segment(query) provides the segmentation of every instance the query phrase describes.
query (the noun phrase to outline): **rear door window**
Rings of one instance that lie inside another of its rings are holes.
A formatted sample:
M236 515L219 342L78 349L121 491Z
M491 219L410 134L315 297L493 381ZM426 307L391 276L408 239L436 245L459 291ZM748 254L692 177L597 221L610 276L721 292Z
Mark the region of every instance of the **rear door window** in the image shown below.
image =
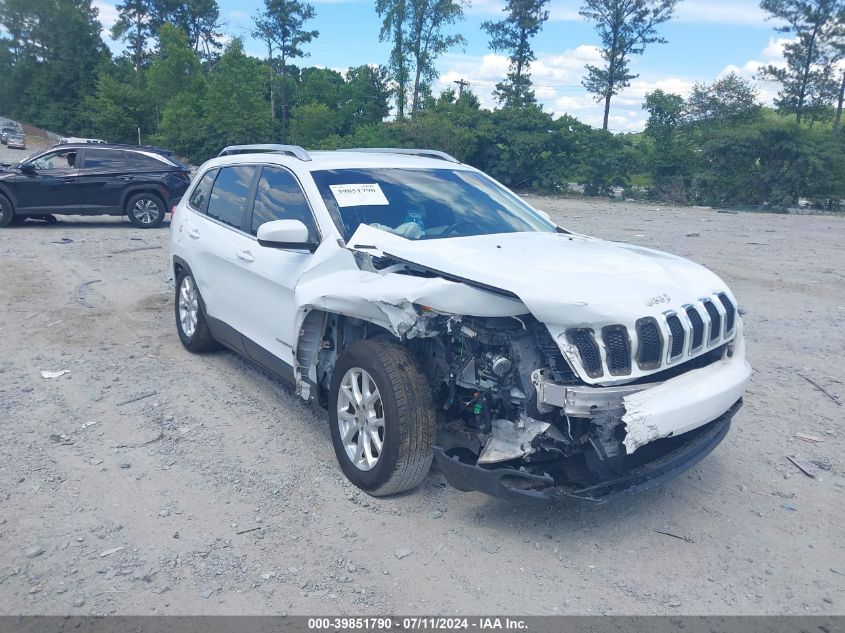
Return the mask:
M317 234L312 213L303 192L293 174L284 169L265 166L262 171L256 192L251 221L251 234L256 235L259 227L266 222L282 219L294 219L303 222L309 231L309 240L317 240Z
M257 168L249 165L241 165L221 168L212 188L206 213L210 217L236 228L241 228L243 215Z
M126 168L127 163L123 152L119 150L95 149L87 148L84 151L84 169L116 170L122 170Z

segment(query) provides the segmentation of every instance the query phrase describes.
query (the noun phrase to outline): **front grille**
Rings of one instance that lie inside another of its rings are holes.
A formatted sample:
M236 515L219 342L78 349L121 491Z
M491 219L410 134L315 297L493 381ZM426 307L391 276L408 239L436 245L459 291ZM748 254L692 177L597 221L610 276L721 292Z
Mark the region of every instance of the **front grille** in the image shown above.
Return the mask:
M595 378L603 375L603 370L600 352L591 329L584 328L582 329L574 329L567 331L567 340L577 348L583 364L588 376Z
M631 368L631 360L630 343L626 328L622 325L613 325L602 328L602 335L606 351L608 370L611 375L626 375L630 374Z
M718 297L725 310L725 334L727 335L733 331L735 322L736 308L725 293L718 293Z
M721 334L721 315L716 307L711 300L707 299L702 302L707 312L710 319L710 331L709 338L710 342L717 340Z
M564 354L577 354L581 362L571 359L584 368L581 376L570 375L571 379L598 378L605 376L630 376L634 368L651 372L672 367L693 368L692 360L721 349L733 338L738 325L739 311L727 293L719 292L703 298L693 305L685 305L677 312L670 310L660 315L640 318L635 323L633 331L621 324L605 325L601 329L585 327L575 328L566 331L566 338L571 347L563 350ZM551 358L546 359L554 373L555 367L566 365L562 359L559 364ZM558 345L549 339L548 344L559 350ZM631 341L636 333L636 345ZM561 379L554 374L557 382Z
M639 341L637 353L637 362L641 369L651 369L659 366L662 354L662 337L656 320L652 317L647 317L638 320L636 323L636 328Z
M690 352L697 350L703 345L704 331L704 323L700 314L696 308L692 306L688 306L686 309L686 313L691 325L692 331L692 335Z
M680 356L684 352L685 336L685 331L680 319L676 314L673 313L666 316L667 323L671 336L671 341L669 355L669 359L674 359Z

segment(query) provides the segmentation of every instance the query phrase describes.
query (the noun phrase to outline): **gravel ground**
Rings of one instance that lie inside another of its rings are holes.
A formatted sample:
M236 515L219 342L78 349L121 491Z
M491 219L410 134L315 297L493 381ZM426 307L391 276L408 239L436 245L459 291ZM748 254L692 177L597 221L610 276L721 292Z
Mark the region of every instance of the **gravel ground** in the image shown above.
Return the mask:
M603 506L504 501L448 488L435 469L416 492L375 500L347 485L335 463L324 412L300 402L289 388L228 351L195 357L182 349L174 330L166 228L144 232L119 219L65 219L53 226L34 222L0 231L0 614L484 613L537 614L845 614L843 414L845 395L845 218L742 214L618 202L535 198L533 203L573 230L673 251L711 267L731 285L744 308L750 358L756 370L744 407L726 441L696 468L661 488ZM810 479L786 459L796 455L816 476ZM42 379L41 370L70 372L55 379ZM818 437L818 444L797 439L798 432Z

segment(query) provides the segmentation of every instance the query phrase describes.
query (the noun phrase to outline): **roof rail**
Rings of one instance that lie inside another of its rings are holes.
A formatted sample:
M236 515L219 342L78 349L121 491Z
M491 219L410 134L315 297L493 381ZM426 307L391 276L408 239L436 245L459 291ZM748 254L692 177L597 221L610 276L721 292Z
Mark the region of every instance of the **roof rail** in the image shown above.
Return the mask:
M349 151L375 153L385 153L411 155L438 159L460 164L460 161L448 154L442 151L426 149L389 148L351 148L337 151Z
M235 145L225 147L218 155L218 157L240 154L251 153L278 153L292 156L302 161L310 161L312 160L307 151L300 146L294 145L272 144L250 144L246 145Z

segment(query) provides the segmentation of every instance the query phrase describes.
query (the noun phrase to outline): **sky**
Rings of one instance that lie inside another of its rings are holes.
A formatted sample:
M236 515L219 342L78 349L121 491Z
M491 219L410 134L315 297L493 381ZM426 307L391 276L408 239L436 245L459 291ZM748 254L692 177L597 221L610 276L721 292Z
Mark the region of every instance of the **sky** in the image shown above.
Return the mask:
M752 80L759 67L769 64L782 64L784 38L754 0L680 0L673 20L660 26L659 33L668 43L650 45L643 56L634 57L630 69L639 76L611 102L609 126L612 131L641 131L648 117L641 107L646 94L658 88L687 97L696 82L709 83L732 71ZM599 39L592 25L578 15L580 0L550 0L550 19L532 42L537 59L530 71L539 103L556 117L567 113L592 126L601 127L603 108L581 85L585 64L599 64ZM374 11L374 0L312 0L317 17L305 26L321 33L307 48L311 55L298 63L344 70L351 66L386 63L390 44L378 42L380 20ZM466 47L453 49L438 60L439 79L434 87L435 94L446 88L457 88L453 82L463 78L487 108L496 105L491 93L495 84L503 79L508 69L508 57L489 51L487 35L480 29L483 21L502 19L504 2L500 0L474 0L465 10L465 19L454 28L467 39ZM263 58L267 56L260 43L250 37L252 17L263 4L261 0L218 0L225 35L243 37L247 53ZM123 49L123 43L108 40L108 30L118 15L112 0L95 0L104 29L104 36L115 53ZM770 104L777 91L777 85L754 80L762 102Z

